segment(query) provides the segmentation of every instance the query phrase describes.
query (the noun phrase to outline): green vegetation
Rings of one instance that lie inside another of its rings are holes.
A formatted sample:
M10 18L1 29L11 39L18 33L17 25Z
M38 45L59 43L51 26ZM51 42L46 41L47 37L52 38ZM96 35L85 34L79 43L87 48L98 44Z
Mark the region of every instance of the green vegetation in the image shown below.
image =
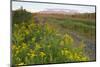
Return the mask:
M85 34L85 31L87 31L89 35L90 34L90 30L91 28L94 32L95 28L94 23L92 25L91 22L80 20L75 20L71 19L71 20L67 18L67 19L60 20L55 18L52 18L48 17L44 23L41 21L38 19L42 19L40 15L37 20L37 18L33 19L36 15L37 14L32 14L24 10L16 10L18 11L13 11L13 21L12 26L13 24L12 33L12 64L15 65L19 65L36 64L42 64L53 63L74 62L85 61L89 61L90 59L89 57L85 55L84 51L85 45L83 41L80 41L77 47L73 47L75 46L74 44L75 42L73 37L66 32L67 29ZM40 21L39 23L36 22ZM95 37L94 33L93 34Z
M95 21L91 20L87 20L83 19L84 20L79 19L75 19L71 18L61 19L49 18L48 20L50 24L54 25L55 24L58 28L59 26L61 31L59 32L63 31L62 32L66 33L68 29L69 30L72 31L73 33L73 31L80 35L85 37L94 41L95 39L95 28L96 30L95 25ZM93 31L94 31L94 32L93 33Z

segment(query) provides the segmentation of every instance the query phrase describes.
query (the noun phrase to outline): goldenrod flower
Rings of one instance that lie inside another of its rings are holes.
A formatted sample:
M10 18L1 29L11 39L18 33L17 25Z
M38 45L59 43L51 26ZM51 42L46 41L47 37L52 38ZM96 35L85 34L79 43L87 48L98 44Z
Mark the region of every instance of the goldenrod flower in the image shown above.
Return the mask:
M35 51L31 49L30 52L30 54L28 54L32 57L35 57L36 56Z
M30 52L31 53L26 54L32 58L36 56L35 51L31 49Z
M64 53L67 54L70 52L67 50L65 50Z
M68 55L70 52L66 49L68 48L63 48L65 49L61 50L61 54L64 55Z
M27 30L25 30L26 35L30 34L29 33L29 31Z
M22 48L26 48L27 47L26 43L23 42L22 44Z
M41 47L37 42L36 45L35 49L37 50L41 48Z
M43 52L40 52L40 55L42 58L47 55Z
M49 48L52 46L50 45L46 46Z
M33 43L35 41L35 37L33 37L32 39Z
M19 52L19 50L16 50L16 54L20 53Z
M16 46L15 50L16 48L16 51L20 49Z
M29 56L32 54L28 53L26 54Z
M31 57L35 57L36 56L34 52L33 54L32 52Z
M72 54L71 54L69 54L69 59L72 59L73 61L74 57Z
M65 44L69 44L69 45L73 44L73 40L74 41L72 37L70 35L66 34L64 35L64 39L63 39Z

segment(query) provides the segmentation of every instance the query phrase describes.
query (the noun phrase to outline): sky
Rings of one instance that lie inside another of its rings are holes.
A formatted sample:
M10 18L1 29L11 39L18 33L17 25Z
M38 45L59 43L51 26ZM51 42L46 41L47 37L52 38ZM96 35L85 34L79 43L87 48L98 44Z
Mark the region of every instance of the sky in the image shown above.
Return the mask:
M68 9L75 10L81 13L88 13L86 12L91 13L95 12L95 6L84 6L80 5L82 6L78 5L71 5L67 4L69 5L58 4L54 4L42 3L26 2L14 2L13 0L12 5L12 10L15 10L20 8L21 6L28 11L33 12L37 12L42 11L46 9Z

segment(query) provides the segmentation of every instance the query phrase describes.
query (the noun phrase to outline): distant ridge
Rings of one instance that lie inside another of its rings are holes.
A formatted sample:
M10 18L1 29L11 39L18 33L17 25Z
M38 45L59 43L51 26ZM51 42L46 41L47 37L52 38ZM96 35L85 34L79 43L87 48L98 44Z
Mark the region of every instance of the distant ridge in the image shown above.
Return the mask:
M67 9L45 9L45 10L38 12L41 14L67 14L71 15L75 14L79 14L80 12L75 10Z

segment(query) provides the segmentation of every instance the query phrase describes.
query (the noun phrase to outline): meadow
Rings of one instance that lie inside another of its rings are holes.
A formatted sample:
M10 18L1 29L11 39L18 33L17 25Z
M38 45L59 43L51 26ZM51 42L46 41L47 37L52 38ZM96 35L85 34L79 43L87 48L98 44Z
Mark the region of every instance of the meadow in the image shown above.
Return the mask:
M76 62L87 61L91 61L95 60L95 33L96 29L95 24L96 26L95 20L95 16L91 14L90 13L87 17L87 14L71 16L65 15L59 15L59 16L55 14L56 15L49 14L30 13L25 10L19 9L20 10L13 11L12 18L12 42L11 46L12 54L12 64L15 65L21 65L38 64L43 64L60 63Z

